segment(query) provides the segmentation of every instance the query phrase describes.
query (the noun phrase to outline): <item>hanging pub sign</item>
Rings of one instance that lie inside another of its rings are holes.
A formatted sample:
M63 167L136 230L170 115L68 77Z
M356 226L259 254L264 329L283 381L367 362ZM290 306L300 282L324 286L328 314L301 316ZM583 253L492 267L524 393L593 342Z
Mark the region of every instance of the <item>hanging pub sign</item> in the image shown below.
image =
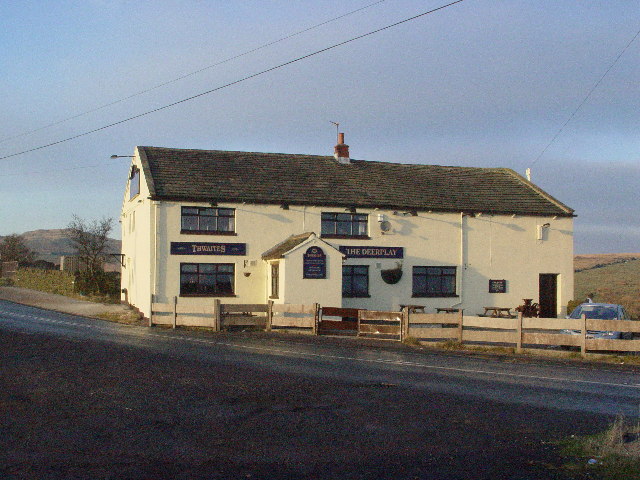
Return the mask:
M490 280L489 281L489 293L506 293L506 280L502 279L500 280L494 279Z
M246 255L246 243L224 243L202 242L171 242L170 249L170 254L175 255Z
M309 247L303 255L303 279L326 279L326 256L321 248L313 246L314 247Z
M404 255L403 247L390 247L368 246L340 246L339 251L347 256L347 258L385 258L402 259Z

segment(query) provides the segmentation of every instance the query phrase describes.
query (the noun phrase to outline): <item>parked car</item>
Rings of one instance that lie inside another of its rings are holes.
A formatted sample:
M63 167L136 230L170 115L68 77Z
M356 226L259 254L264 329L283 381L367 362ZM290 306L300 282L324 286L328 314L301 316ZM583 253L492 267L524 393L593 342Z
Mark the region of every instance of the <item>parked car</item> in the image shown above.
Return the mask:
M579 319L584 315L589 319L614 320L629 320L631 319L622 305L601 303L583 303L576 307L567 318L574 319ZM630 332L610 331L598 331L588 330L586 337L592 339L632 339L634 334ZM577 330L563 330L562 333L572 334L576 335L582 333Z

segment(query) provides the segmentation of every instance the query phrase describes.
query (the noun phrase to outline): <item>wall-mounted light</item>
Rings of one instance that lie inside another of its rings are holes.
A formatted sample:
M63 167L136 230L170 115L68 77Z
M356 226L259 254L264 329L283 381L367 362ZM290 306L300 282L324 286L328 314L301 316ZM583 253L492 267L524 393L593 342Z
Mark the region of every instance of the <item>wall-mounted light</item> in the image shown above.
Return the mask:
M544 223L546 224L538 225L537 228L536 235L536 239L540 241L545 240L546 233L547 231L550 227L550 223Z

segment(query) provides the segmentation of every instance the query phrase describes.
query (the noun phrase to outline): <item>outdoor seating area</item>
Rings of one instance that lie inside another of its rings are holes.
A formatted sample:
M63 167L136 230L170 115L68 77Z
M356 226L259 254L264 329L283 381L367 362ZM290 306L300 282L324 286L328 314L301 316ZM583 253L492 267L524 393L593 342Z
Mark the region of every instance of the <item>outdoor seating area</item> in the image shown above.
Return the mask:
M484 307L484 313L477 316L496 318L514 318L517 316L511 312L511 308L507 307Z
M400 304L399 306L401 311L405 310L405 309L410 313L425 313L425 308L427 307L423 305L405 304Z

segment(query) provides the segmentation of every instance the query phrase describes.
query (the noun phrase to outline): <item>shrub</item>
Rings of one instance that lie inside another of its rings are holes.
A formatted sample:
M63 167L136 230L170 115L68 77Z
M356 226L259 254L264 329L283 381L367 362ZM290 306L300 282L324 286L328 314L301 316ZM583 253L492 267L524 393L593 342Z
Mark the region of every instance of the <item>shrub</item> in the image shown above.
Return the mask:
M75 287L77 292L86 295L119 295L120 289L120 274L117 272L95 272L92 274L88 271L80 271L75 273Z

